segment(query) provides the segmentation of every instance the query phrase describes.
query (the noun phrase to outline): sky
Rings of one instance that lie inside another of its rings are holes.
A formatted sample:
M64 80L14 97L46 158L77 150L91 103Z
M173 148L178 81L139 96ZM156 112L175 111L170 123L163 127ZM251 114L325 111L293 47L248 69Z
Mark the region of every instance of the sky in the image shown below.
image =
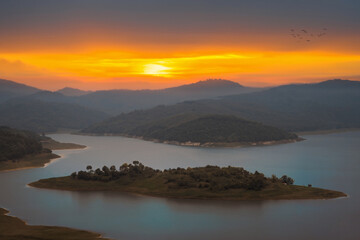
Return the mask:
M156 89L186 84L211 78L219 78L231 80L247 86L261 87L292 83L306 83L338 78L360 81L360 1L355 0L181 0L63 0L0 0L0 78L11 80L48 90L55 90L67 86L86 90L109 89Z

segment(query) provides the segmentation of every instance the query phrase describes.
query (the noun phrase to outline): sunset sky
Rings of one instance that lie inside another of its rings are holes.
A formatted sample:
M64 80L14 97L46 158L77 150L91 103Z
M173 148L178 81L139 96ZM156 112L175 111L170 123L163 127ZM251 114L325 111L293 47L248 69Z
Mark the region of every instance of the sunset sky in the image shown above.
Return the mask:
M181 0L71 0L67 1L27 0L0 0L0 78L19 82L45 89L55 90L67 86L89 90L114 88L131 89L155 89L190 83L210 78L221 78L235 81L248 86L267 86L291 83L316 82L336 78L360 80L360 0L221 0Z

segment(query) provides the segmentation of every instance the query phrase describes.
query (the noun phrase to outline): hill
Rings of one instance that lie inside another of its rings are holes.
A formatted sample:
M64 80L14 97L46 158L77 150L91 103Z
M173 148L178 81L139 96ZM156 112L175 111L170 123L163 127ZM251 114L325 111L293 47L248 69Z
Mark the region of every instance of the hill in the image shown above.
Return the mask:
M32 94L42 90L32 87L28 86L24 84L17 83L12 81L1 79L0 80L0 103L10 99L13 98Z
M87 146L70 143L62 143L45 136L41 136L36 133L2 126L0 126L0 171L17 170L17 169L41 167L45 166L52 159L61 157L52 153L52 150L65 149L82 149Z
M167 106L162 105L151 109L134 111L126 114L121 114L116 117L107 120L103 123L103 127L107 125L108 131L116 125L135 128L144 125L149 122L153 124L181 114L211 114L232 115L249 120L260 122L264 124L272 126L293 132L298 131L305 131L322 130L344 128L360 128L360 82L344 80L330 80L321 83L311 84L286 85L258 92L238 95L226 96L215 99L211 99L192 101L187 101L173 105ZM90 128L85 131L95 131Z
M27 131L22 131L14 129L7 127L0 126L0 161L5 161L22 158L23 157L30 154L38 154L42 152L42 146L40 140L40 136L34 133Z
M80 96L88 94L92 92L93 91L85 91L78 89L67 87L60 89L55 92L58 93L59 93L65 96Z
M232 116L222 115L208 115L186 114L183 114L167 118L155 122L145 122L141 124L134 122L131 124L123 119L116 119L97 124L83 130L83 134L87 132L101 134L119 134L134 137L140 137L146 140L153 140L163 142L185 145L216 146L232 146L248 144L258 144L271 141L278 141L285 140L294 141L298 139L296 135L282 130L255 122L249 121Z
M66 103L48 102L21 98L19 99L10 100L0 105L0 125L4 125L16 128L35 131L36 132L54 132L61 128L72 129L80 129L105 119L108 115L104 113L73 104Z

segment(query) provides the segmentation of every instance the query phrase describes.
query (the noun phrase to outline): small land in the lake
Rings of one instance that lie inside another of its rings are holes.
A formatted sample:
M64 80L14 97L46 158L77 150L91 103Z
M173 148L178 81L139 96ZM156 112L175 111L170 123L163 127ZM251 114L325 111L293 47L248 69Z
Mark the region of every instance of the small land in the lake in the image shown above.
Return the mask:
M6 215L9 213L7 210L0 208L0 239L5 240L56 240L61 240L65 239L70 240L107 240L101 237L101 235L96 233L80 230L73 229L64 227L46 226L41 226L27 225L25 222L18 218Z
M210 199L233 200L254 200L287 199L328 199L348 196L341 192L317 188L309 186L299 186L293 185L294 180L285 175L280 178L273 176L269 178L258 172L250 173L242 168L232 167L226 167L222 168L215 166L210 166L184 169L180 168L161 171L147 167L136 161L132 164L123 164L118 172L114 166L109 168L105 166L101 169L92 170L91 166L88 166L88 171L81 171L71 174L71 176L43 179L29 184L30 186L40 188L75 191L108 191L129 192L138 194L162 197L190 199Z

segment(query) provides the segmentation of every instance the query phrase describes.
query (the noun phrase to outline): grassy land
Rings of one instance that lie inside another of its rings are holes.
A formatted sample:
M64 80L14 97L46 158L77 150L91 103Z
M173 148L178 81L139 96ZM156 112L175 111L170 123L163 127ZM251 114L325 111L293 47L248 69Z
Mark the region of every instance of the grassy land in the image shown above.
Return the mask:
M0 208L0 239L5 240L61 240L65 239L72 240L97 240L101 239L105 240L105 238L101 238L100 234L79 230L62 227L46 226L34 226L28 225L23 221L15 217L7 216L5 215L9 212L4 209Z
M39 153L41 154L28 155L22 158L13 160L4 161L0 161L0 171L18 170L22 169L31 168L41 167L45 166L45 164L50 162L53 159L61 157L57 155L52 153Z
M54 140L50 138L42 141L41 141L43 148L46 148L52 150L57 150L74 149L82 149L86 148L86 146L73 143L61 143Z
M160 174L151 178L147 177L140 177L135 180L127 176L118 180L106 182L74 179L71 177L64 177L44 179L38 181L30 184L30 186L41 188L76 191L109 191L128 192L152 196L176 198L193 199L213 199L236 200L254 200L287 199L327 199L347 196L341 192L310 187L291 185L285 185L280 183L272 184L259 191L240 189L230 189L222 191L214 191L204 188L191 187L189 188L169 188L163 176Z

